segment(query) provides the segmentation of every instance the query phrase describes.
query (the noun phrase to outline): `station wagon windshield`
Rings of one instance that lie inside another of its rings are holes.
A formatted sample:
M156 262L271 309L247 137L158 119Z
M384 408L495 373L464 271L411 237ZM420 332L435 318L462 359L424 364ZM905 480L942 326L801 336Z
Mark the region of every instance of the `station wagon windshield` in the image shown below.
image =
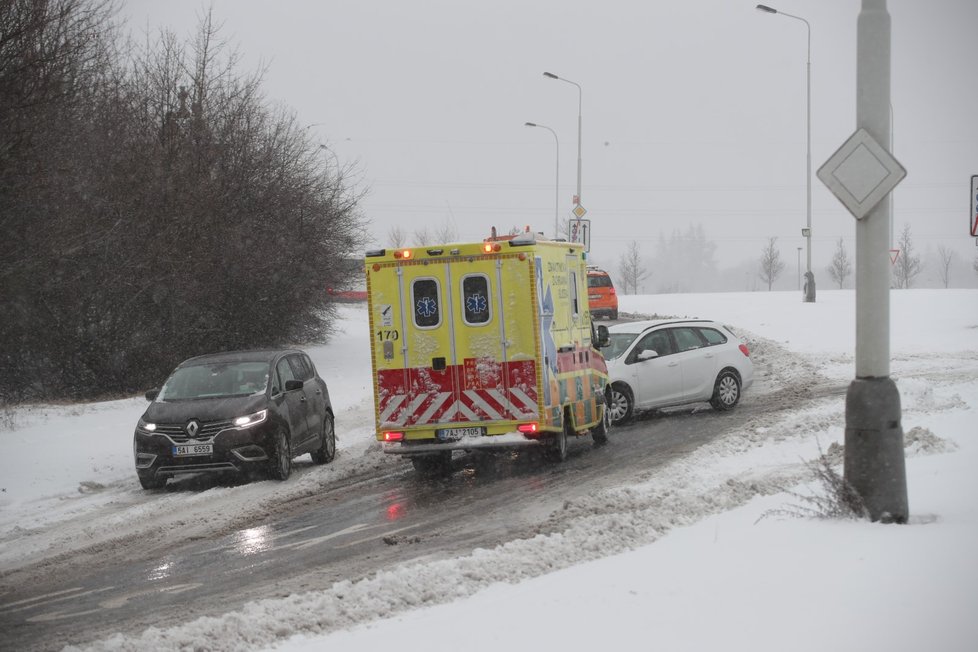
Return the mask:
M610 333L610 345L601 351L606 360L611 360L621 356L628 348L638 335L637 333Z

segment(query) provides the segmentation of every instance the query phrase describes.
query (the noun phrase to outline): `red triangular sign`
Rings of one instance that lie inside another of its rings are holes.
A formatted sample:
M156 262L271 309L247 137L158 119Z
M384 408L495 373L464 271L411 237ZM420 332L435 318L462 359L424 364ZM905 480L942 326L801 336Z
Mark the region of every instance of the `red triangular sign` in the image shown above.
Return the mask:
M891 264L895 264L899 256L901 249L890 249L889 251Z

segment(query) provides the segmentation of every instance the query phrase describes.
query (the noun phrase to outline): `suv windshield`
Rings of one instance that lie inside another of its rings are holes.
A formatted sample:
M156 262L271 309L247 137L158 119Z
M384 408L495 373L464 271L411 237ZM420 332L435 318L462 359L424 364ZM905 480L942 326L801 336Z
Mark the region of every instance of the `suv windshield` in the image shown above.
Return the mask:
M606 360L611 360L621 356L638 335L637 333L618 333L612 332L610 335L610 342L609 346L603 349L602 353Z
M157 398L158 401L166 401L251 395L264 393L268 383L268 363L259 361L228 362L182 367L176 370L165 383Z

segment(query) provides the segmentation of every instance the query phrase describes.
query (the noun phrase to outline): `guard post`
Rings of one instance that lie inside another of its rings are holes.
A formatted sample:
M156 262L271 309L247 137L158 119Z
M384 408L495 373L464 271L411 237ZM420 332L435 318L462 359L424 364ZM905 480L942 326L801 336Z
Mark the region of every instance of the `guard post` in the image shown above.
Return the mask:
M857 26L857 132L818 170L818 176L856 217L856 331L855 376L847 391L844 466L844 478L861 497L873 521L905 523L909 516L900 399L896 385L890 377L890 305L889 220L890 192L906 176L906 171L880 143L890 143L890 19L885 0L862 0Z

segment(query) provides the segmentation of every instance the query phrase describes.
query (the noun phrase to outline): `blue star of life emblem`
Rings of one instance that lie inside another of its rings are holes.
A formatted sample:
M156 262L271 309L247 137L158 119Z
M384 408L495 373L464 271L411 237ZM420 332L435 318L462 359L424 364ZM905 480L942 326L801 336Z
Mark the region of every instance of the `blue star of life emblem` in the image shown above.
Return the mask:
M436 302L431 297L423 297L417 301L417 313L423 317L428 318L435 314L437 307Z
M482 295L471 295L466 300L466 308L470 313L478 314L486 312L488 305L487 299Z

